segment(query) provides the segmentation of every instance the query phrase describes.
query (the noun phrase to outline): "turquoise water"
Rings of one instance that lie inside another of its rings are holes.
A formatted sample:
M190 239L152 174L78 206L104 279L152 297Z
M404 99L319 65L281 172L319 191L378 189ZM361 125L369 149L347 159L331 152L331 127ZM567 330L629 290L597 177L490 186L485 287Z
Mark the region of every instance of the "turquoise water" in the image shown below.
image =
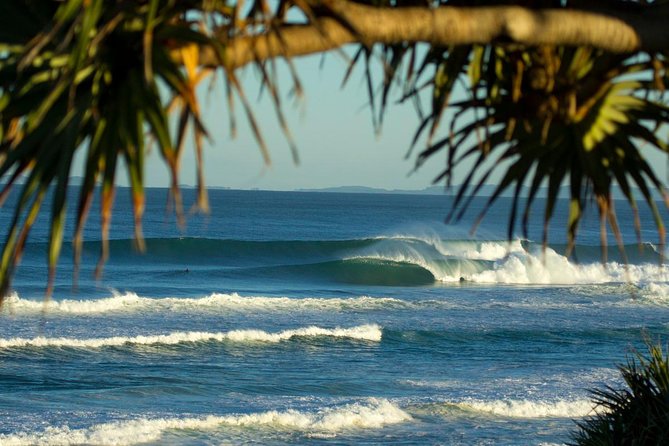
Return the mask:
M600 263L599 235L594 211L585 223L575 261L564 258L564 207L559 208L545 254L535 241L541 239L542 222L535 218L527 240L505 241L507 200L492 209L476 236L469 236L470 221L450 226L443 223L451 198L440 196L211 191L212 215L191 217L182 231L165 210L166 190L149 190L144 230L149 253L142 255L132 251L131 213L121 190L116 204L110 258L101 281L92 278L100 246L95 213L90 219L79 281L73 290L71 262L67 251L59 268L53 300L43 303L47 216L43 216L27 248L11 294L0 311L0 445L45 444L174 444L183 445L236 444L561 444L568 441L576 420L593 412L587 388L621 384L615 366L648 337L669 335L669 268L663 265L651 218L643 213L642 247L636 245L631 215L623 204L618 205L630 263L626 268L614 248L606 265ZM0 217L5 228L11 216L4 208ZM475 200L471 216L486 202Z

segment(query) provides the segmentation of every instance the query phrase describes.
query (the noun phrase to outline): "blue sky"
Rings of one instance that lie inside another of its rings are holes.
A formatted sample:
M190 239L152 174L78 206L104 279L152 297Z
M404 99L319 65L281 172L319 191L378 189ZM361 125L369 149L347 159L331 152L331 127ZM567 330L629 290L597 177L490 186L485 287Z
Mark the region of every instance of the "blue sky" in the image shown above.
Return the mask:
M222 80L211 93L205 88L201 89L206 124L213 140L205 149L205 172L208 185L244 189L288 190L302 188L316 188L349 185L356 185L394 189L420 189L429 186L443 164L436 159L412 174L415 158L404 158L418 123L417 114L411 104L392 105L388 111L381 135L376 136L373 129L362 67L358 67L344 89L340 88L346 65L341 56L333 53L327 56L321 69L321 56L302 58L295 62L305 90L305 98L297 103L288 96L288 88L283 90L284 109L301 157L300 166L293 163L289 146L280 129L268 94L258 100L258 75L250 67L241 73L248 97L255 111L272 158L272 165L264 165L260 150L247 123L240 102L236 102L237 138L233 140L230 136L227 105ZM165 187L168 183L167 170L155 151L148 156L146 185ZM188 147L183 160L181 184L195 184L195 166L192 147ZM281 79L289 80L286 70L280 70Z
M445 154L438 154L412 174L416 154L421 148L420 143L409 159L404 158L418 124L417 113L411 104L390 104L381 133L376 136L373 128L362 66L357 67L345 88L340 88L347 64L339 54L329 53L323 62L320 55L297 59L295 63L305 91L305 99L297 102L288 96L288 70L282 69L279 74L285 86L282 98L290 129L297 144L301 161L297 166L293 162L289 146L278 125L275 112L267 92L258 101L259 76L251 66L239 72L273 160L270 166L264 163L258 146L248 125L240 102L236 100L237 138L230 139L229 114L222 80L218 80L214 89L210 91L206 81L201 93L204 117L213 141L205 147L205 177L208 186L244 189L286 190L343 186L364 186L391 189L422 189L430 185L445 163ZM168 172L156 151L147 157L146 186L166 187L169 183ZM195 162L190 141L182 159L181 184L195 185ZM663 180L667 179L667 159L656 150L642 150ZM455 185L467 174L466 165L456 171ZM488 179L493 184L499 180L500 171ZM119 184L128 184L125 175L120 175ZM378 71L375 75L378 84L381 75Z

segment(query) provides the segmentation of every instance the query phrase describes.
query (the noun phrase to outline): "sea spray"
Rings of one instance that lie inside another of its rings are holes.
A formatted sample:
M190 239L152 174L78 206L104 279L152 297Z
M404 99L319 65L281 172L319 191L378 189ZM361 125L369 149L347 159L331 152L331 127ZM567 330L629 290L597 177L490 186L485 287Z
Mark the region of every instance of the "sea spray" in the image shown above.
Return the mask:
M486 265L479 260L496 260L507 253L506 243L498 242L479 244L478 242L442 240L435 236L418 238L405 236L396 236L387 238L380 238L376 244L360 250L348 258L353 259L373 259L394 262L400 264L407 264L419 266L431 273L435 280L442 282L458 282L461 277L482 271ZM488 245L496 247L492 250Z
M320 433L328 434L357 429L379 429L386 425L395 424L409 421L413 418L398 406L385 399L370 399L364 402L355 403L339 407L326 408L316 412L300 411L291 409L280 411L275 410L257 413L230 415L225 416L211 415L202 417L141 419L104 423L81 429L72 429L66 426L58 427L50 427L39 433L20 433L0 436L0 443L4 446L46 445L74 445L85 444L108 445L125 445L138 444L160 440L166 432L175 430L210 431L228 427L291 431L314 435Z
M452 257L473 260L488 260L492 261L502 259L511 254L524 251L520 239L510 241L477 241L473 240L447 241L439 240L434 242L434 246L442 255Z
M511 241L503 240L452 239L444 239L435 232L423 231L425 234L398 234L390 236L381 236L376 238L377 243L371 247L372 249L385 248L383 242L389 241L396 242L395 246L399 247L403 244L410 246L429 254L430 249L445 257L466 259L473 260L498 260L503 258L511 253L524 251L521 239L515 239Z

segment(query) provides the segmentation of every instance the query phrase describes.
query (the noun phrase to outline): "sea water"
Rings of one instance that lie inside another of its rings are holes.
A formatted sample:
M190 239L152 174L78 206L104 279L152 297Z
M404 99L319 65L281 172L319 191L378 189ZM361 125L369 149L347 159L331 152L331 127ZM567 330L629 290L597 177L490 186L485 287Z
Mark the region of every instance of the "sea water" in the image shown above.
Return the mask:
M493 207L475 235L470 235L471 224L487 200L477 198L464 222L444 224L452 198L446 195L347 194L212 190L210 216L190 215L182 229L166 209L167 190L150 189L144 223L147 253L135 252L132 241L132 212L123 189L119 191L114 213L110 258L99 281L93 277L101 247L96 204L88 225L78 282L73 286L71 250L66 242L52 299L44 301L49 215L41 215L0 315L0 445L147 444L202 445L217 444L488 444L535 445L568 443L576 421L594 413L589 389L622 385L616 366L648 339L669 337L669 273L650 214L642 208L641 244L637 246L632 213L624 203L617 203L628 263L616 248L609 248L607 263L602 263L597 211L587 212L574 257L565 258L566 202L558 206L546 250L541 249L543 204L538 202L526 237L507 238L508 198ZM11 218L11 202L0 212L1 227L7 228ZM186 202L193 199L193 190L185 190Z

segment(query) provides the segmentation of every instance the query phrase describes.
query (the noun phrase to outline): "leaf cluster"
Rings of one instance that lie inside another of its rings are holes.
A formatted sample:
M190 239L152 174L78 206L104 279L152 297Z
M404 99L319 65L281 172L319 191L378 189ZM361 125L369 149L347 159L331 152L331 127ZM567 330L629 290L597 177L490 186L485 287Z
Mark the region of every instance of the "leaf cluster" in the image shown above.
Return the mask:
M58 2L47 0L31 0L23 2L2 2L0 14L0 176L4 181L0 197L2 204L17 183L23 183L0 261L0 297L7 293L12 273L21 256L28 235L45 200L51 199L51 217L48 253L49 275L49 292L62 243L70 173L76 152L84 151L83 183L79 189L74 244L76 264L81 252L83 229L96 187L100 185L102 248L100 267L107 256L107 242L119 163L125 163L132 196L136 241L139 248L143 248L141 222L144 206L144 161L148 141L154 142L172 175L172 191L175 203L180 206L178 183L179 162L188 128L194 134L196 151L200 154L205 133L194 88L207 73L196 66L199 48L204 45L219 49L220 43L207 32L205 21L221 21L230 14L230 8L224 1L166 0L69 0ZM170 111L177 117L176 133L171 131ZM201 193L199 205L206 209L206 195ZM182 62L175 59L174 52L181 53Z
M669 351L663 352L661 345L648 344L648 355L637 354L637 358L629 358L627 364L618 367L627 387L622 389L615 389L611 387L593 391L593 398L596 405L596 414L578 423L579 430L573 434L574 446L617 445L663 445L669 443Z
M634 212L637 236L640 242L639 210L635 190L639 191L654 217L660 244L664 244L665 228L652 191L656 191L668 202L665 187L640 149L645 146L666 153L669 148L665 134L658 131L669 119L669 108L665 105L668 61L665 54L614 55L586 47L572 48L548 46L525 48L501 43L496 45L473 45L442 48L406 44L384 47L381 53L386 75L379 90L369 89L371 101L380 104L377 122L381 122L390 91L399 84L402 89L401 100L415 103L421 121L413 139L412 150L423 140L426 146L417 154L416 169L439 153L445 155L445 167L434 181L443 182L450 189L456 172L467 172L461 184L457 185L453 207L447 220L461 218L483 185L497 177L502 178L476 221L480 222L491 205L508 189L513 197L508 226L508 238L516 237L520 229L526 238L535 200L543 187L547 192L543 217L544 224L543 243L547 241L548 226L562 186L569 185L570 206L567 233L569 252L573 248L581 219L589 202L594 202L599 212L603 257L606 261L607 231L611 230L622 247L612 193L613 187L618 186ZM453 100L453 91L458 91L458 100Z

